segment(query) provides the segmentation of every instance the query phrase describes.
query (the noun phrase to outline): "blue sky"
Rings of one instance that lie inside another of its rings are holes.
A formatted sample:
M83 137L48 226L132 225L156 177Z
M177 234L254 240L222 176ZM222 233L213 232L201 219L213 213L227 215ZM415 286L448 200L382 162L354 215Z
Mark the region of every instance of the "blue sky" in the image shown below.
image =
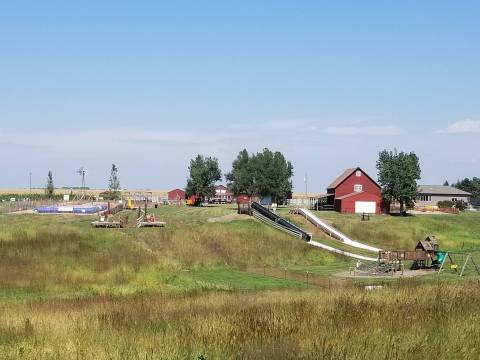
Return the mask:
M58 186L78 185L80 180L74 171L81 166L88 167L87 186L106 187L111 162L118 164L123 187L166 189L185 185L189 159L198 153L219 157L223 172L228 171L232 161L240 150L259 151L264 147L283 152L294 164L294 186L299 191L304 191L303 176L308 173L309 189L320 191L346 167L361 166L375 176L375 162L379 151L385 148L414 151L419 155L422 167L422 183L435 183L480 175L480 24L480 4L475 1L177 1L82 1L78 2L52 1L14 1L0 4L0 160L3 168L0 187L27 187L29 171L33 172L33 186L43 186L50 168Z

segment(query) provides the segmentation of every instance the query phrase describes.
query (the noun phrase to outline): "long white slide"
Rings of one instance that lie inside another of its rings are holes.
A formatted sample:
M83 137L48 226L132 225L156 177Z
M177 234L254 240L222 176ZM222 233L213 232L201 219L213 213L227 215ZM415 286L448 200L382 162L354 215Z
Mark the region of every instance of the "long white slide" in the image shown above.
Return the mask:
M323 221L316 217L309 209L300 208L299 213L305 216L308 220L328 234L330 236L342 242L347 245L361 249L367 250L378 253L381 249L368 245L355 241L349 238L345 235Z
M343 255L349 257L362 260L375 262L378 261L378 258L374 258L360 255L337 249L321 243L312 240L307 243L307 244L324 249L331 252Z

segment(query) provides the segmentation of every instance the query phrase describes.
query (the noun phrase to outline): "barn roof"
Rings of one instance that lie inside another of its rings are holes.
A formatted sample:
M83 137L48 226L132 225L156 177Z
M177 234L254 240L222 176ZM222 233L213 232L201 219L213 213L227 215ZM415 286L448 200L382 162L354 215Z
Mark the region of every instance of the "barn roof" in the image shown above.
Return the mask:
M327 188L328 189L335 189L356 171L359 170L371 180L376 186L380 187L381 186L364 171L359 167L355 167L357 168L350 168L346 170L330 184Z
M338 177L328 186L328 189L335 188L339 185L345 180L354 172L358 169L356 168L350 168L346 170Z

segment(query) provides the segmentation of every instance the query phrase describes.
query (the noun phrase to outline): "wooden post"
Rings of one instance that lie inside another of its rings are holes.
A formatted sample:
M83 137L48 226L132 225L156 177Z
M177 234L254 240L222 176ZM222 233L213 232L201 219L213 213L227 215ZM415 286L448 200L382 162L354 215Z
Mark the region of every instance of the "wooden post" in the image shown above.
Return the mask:
M143 221L146 222L147 220L147 199L145 199L144 208L144 217Z

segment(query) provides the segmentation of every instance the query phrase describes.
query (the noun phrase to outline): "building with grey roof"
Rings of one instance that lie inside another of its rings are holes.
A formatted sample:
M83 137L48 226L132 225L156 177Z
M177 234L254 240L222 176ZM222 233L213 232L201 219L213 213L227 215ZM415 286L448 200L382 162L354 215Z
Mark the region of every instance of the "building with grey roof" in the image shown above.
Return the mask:
M441 201L457 201L462 200L468 204L470 204L470 200L471 194L467 192L450 186L438 185L420 185L418 188L418 196L416 202L416 206L422 207L423 206L435 206Z

